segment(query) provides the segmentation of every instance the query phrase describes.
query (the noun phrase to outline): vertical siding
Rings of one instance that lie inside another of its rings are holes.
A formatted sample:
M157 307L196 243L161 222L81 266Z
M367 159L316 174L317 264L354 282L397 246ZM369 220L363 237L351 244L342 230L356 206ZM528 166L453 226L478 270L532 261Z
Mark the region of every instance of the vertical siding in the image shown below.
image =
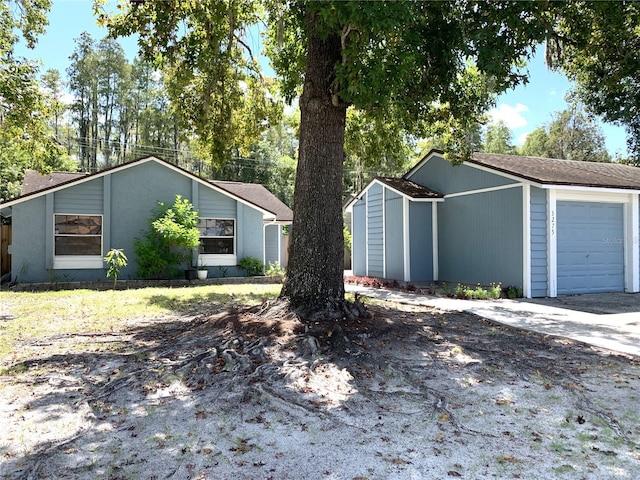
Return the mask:
M523 271L523 245L522 232L523 212L521 188L512 188L478 194L447 198L439 207L438 215L439 223L439 270L441 279L450 282L476 283L487 284L494 282L522 287Z
M98 178L55 192L54 201L54 213L98 214L103 214L103 178Z
M254 257L262 260L263 256L263 243L264 233L262 213L255 209L236 201L237 205L236 240L237 244L237 257L238 261L245 257Z
M52 235L52 230L47 232L47 225L51 226L53 220L46 222L47 210L45 196L41 196L12 206L12 279L23 282L39 282L47 280L47 261L51 258L51 254L47 255L47 246L46 237Z
M280 260L278 245L278 239L280 235L280 231L281 229L280 225L267 225L265 228L265 266L272 262L279 262Z
M416 282L433 281L433 245L432 222L432 202L410 202L409 216L410 234L410 253L411 251L410 265L411 281Z
M378 184L374 184L368 189L367 210L368 231L367 235L368 271L369 276L383 277L384 273L384 264L383 217L383 190L382 186Z
M531 186L530 189L530 214L531 226L530 230L531 240L531 293L532 297L543 297L548 295L548 270L547 265L548 261L547 244L547 203L546 190Z
M352 256L353 260L352 265L353 275L366 276L366 241L367 237L366 226L366 194L361 199L356 202L353 207L352 218L353 225L352 230Z
M384 230L385 240L384 244L385 254L385 277L392 279L396 279L400 281L404 280L404 263L403 226L403 197L387 189L384 189L385 195L384 203L385 207L385 226Z

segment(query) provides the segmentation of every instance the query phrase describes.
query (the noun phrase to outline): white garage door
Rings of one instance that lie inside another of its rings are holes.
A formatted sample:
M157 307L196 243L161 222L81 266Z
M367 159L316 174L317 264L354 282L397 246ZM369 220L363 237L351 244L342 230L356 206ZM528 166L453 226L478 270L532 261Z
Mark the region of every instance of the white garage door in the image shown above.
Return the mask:
M623 204L558 201L557 206L557 276L558 294L590 293L624 291L624 269Z

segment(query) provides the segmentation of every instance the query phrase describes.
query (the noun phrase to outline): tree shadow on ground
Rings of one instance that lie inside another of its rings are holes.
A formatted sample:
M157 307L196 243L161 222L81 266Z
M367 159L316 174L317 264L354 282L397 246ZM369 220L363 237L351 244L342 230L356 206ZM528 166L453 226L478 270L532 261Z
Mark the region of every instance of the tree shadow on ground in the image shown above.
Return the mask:
M260 308L249 310L217 306L214 314L146 321L126 330L99 335L89 340L83 335L48 340L42 354L14 365L9 388L24 395L13 399L13 420L23 428L11 434L36 436L20 448L3 448L2 474L9 478L110 478L153 477L196 478L201 471L220 478L282 478L295 467L309 478L318 478L317 472L359 464L345 452L375 451L369 461L378 477L391 466L401 470L418 461L410 451L417 438L436 438L431 454L445 447L444 433L457 449L472 441L490 442L497 451L508 451L512 442L497 425L471 420L461 412L472 401L464 383L468 377L502 391L524 380L543 392L548 385L576 396L576 404L588 404L589 378L582 377L586 371L596 379L602 372L618 372L635 363L600 350L546 336L499 326L470 314L452 313L443 314L422 308L370 307L372 318L348 322L319 322L303 325L291 316L266 316ZM170 305L175 312L190 312L192 298ZM491 401L472 408L503 409L508 405ZM606 413L594 411L606 424L615 426ZM305 473L306 465L314 466L317 475ZM208 294L197 301L221 300ZM158 296L154 303L174 301ZM398 454L398 445L407 443L405 450ZM48 433L64 425L59 435ZM309 452L322 451L315 460Z

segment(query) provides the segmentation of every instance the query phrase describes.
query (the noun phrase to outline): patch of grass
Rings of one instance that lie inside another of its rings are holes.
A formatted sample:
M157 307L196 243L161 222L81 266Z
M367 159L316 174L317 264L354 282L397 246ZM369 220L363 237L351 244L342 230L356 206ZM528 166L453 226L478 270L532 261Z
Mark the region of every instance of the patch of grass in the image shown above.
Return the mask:
M15 318L0 324L0 362L18 360L19 351L17 347L20 342L37 340L60 334L70 335L80 332L103 333L120 330L133 320L159 318L175 315L193 315L211 310L212 306L223 307L229 305L256 305L267 299L275 298L280 292L281 284L241 284L237 285L213 285L179 288L150 288L130 290L110 290L106 291L78 290L43 292L0 292L0 301Z

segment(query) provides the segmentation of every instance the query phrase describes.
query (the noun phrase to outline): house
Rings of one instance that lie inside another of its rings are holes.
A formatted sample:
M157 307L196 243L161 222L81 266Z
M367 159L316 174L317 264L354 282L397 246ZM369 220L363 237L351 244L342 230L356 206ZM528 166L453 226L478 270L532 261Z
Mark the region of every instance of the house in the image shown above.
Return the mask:
M432 150L400 179L375 178L346 206L352 213L352 262L354 275L366 275L412 282L444 281L486 285L494 283L521 288L526 298L597 292L640 292L640 214L639 209L640 169L626 165L477 153L458 167L445 160L442 151Z
M220 181L208 181L157 157L150 156L92 174L72 173L55 173L44 176L32 171L26 173L21 195L0 205L3 216L11 216L11 277L14 281L41 282L63 279L79 281L101 280L105 278L105 265L103 258L111 248L122 248L129 259L129 265L121 271L121 278L135 279L137 267L133 246L135 238L140 237L148 227L147 222L159 201L172 205L177 194L189 200L200 215L202 237L198 263L208 266L210 276L243 274L236 267L243 257L256 257L266 264L273 262L286 263L287 240L283 227L292 223L293 212L262 185Z

